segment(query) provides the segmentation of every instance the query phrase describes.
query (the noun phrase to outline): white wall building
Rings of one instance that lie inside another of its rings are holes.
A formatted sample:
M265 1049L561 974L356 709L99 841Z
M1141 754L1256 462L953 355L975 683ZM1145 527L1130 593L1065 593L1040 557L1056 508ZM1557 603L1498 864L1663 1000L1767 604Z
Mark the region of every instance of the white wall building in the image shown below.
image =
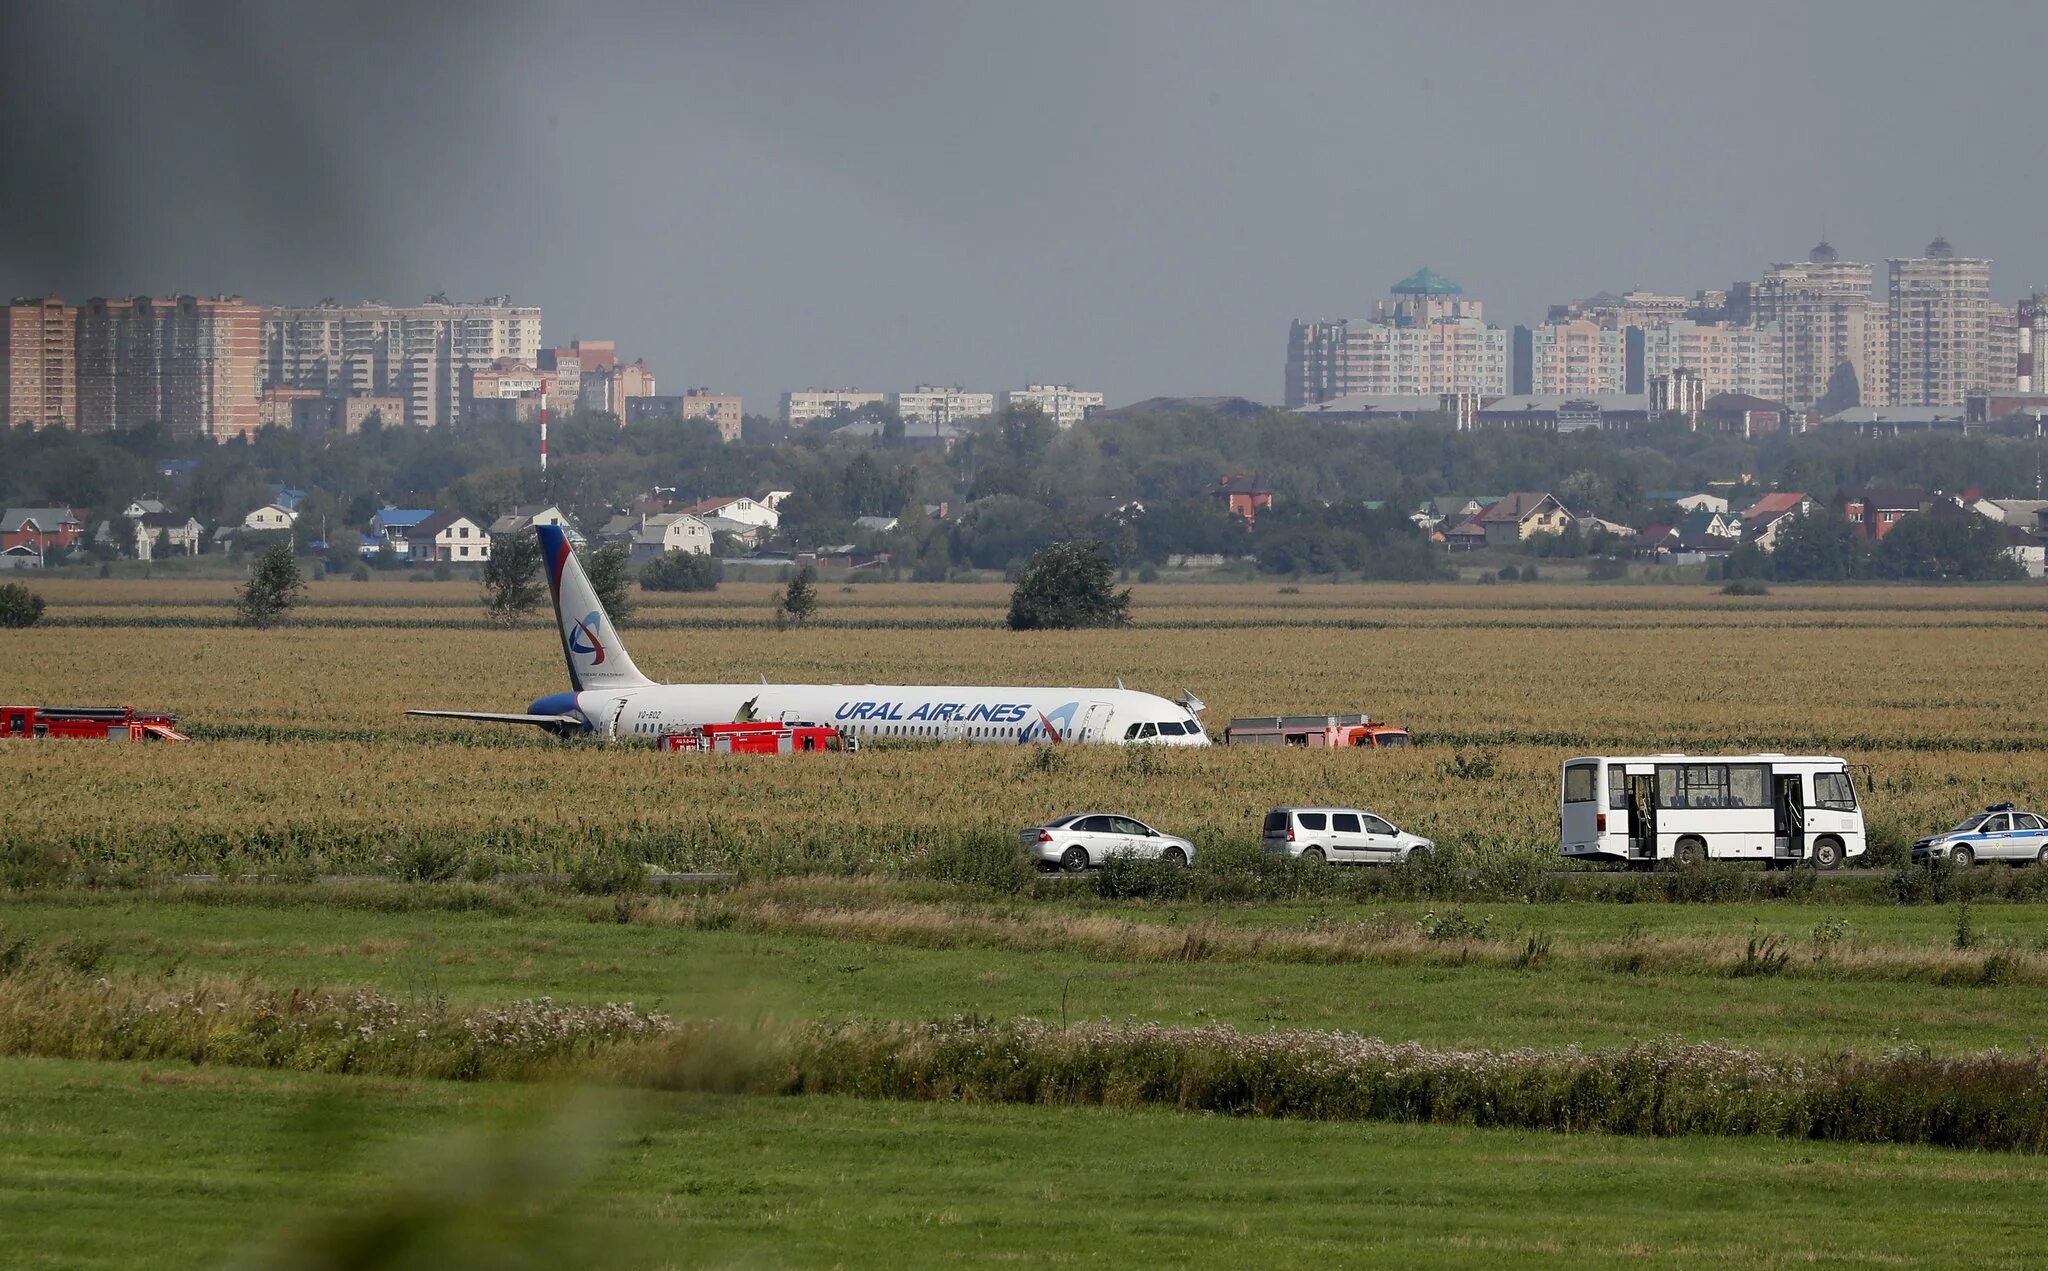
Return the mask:
M1064 384L1034 384L1022 390L1009 390L1000 394L999 407L1004 410L1026 406L1035 407L1062 429L1071 427L1104 405L1104 395L1099 391L1080 390Z
M644 516L639 530L633 537L631 551L634 556L652 556L670 552L685 552L695 554L710 554L713 533L703 519L687 513L664 513Z
M886 402L906 423L947 424L990 416L995 413L996 401L994 394L969 392L956 388L920 385L911 391L887 393Z
M292 529L298 514L281 504L270 504L253 510L244 517L243 529L260 532Z
M717 497L701 500L682 510L689 514L703 519L720 518L764 529L774 529L779 527L780 514L777 510L753 498L742 497Z
M782 418L785 425L796 426L828 418L839 412L851 412L865 405L885 403L885 393L854 389L814 389L785 392L782 396Z

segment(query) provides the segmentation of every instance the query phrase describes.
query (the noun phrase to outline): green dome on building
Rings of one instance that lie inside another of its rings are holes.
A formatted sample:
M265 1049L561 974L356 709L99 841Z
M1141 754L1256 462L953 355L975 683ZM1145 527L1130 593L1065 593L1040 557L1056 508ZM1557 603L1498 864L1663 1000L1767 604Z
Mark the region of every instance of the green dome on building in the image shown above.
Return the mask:
M1462 288L1429 267L1425 266L1391 287L1391 295L1414 295L1447 296L1462 294Z

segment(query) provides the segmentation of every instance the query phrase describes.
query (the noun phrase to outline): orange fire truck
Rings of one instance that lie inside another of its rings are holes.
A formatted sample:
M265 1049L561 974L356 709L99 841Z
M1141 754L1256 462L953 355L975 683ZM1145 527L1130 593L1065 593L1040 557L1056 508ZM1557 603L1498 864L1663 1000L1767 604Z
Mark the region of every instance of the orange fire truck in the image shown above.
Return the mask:
M190 739L176 729L176 715L135 711L132 707L70 707L0 706L0 737L44 738L48 737L105 740L155 740L182 742Z
M810 724L791 724L771 722L709 724L682 732L664 734L659 741L663 750L729 754L780 754L857 749L857 743L834 727Z
M1234 718L1224 732L1224 744L1342 748L1388 748L1408 745L1410 740L1407 730L1374 721L1364 714L1334 714L1332 715Z

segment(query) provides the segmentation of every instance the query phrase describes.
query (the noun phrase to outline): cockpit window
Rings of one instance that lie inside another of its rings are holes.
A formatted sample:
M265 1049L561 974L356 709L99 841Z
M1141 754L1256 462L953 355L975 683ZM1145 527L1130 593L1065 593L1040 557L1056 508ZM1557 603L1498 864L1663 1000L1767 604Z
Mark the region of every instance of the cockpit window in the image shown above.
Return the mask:
M1139 739L1151 738L1157 736L1157 725L1151 722L1147 722L1141 725L1139 735Z
M1185 726L1179 721L1164 721L1159 723L1158 728L1161 736L1180 736L1185 734Z

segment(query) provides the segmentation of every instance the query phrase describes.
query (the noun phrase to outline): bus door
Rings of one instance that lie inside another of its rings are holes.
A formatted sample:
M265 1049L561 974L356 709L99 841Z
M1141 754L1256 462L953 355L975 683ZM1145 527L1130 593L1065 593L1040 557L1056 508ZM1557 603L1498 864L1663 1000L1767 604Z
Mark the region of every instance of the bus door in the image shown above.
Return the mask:
M1657 855L1657 823L1654 773L1644 772L1629 775L1626 779L1628 807L1626 811L1629 838L1628 855L1631 860L1654 860Z
M1776 773L1774 777L1774 856L1802 858L1806 855L1804 778L1798 773Z

